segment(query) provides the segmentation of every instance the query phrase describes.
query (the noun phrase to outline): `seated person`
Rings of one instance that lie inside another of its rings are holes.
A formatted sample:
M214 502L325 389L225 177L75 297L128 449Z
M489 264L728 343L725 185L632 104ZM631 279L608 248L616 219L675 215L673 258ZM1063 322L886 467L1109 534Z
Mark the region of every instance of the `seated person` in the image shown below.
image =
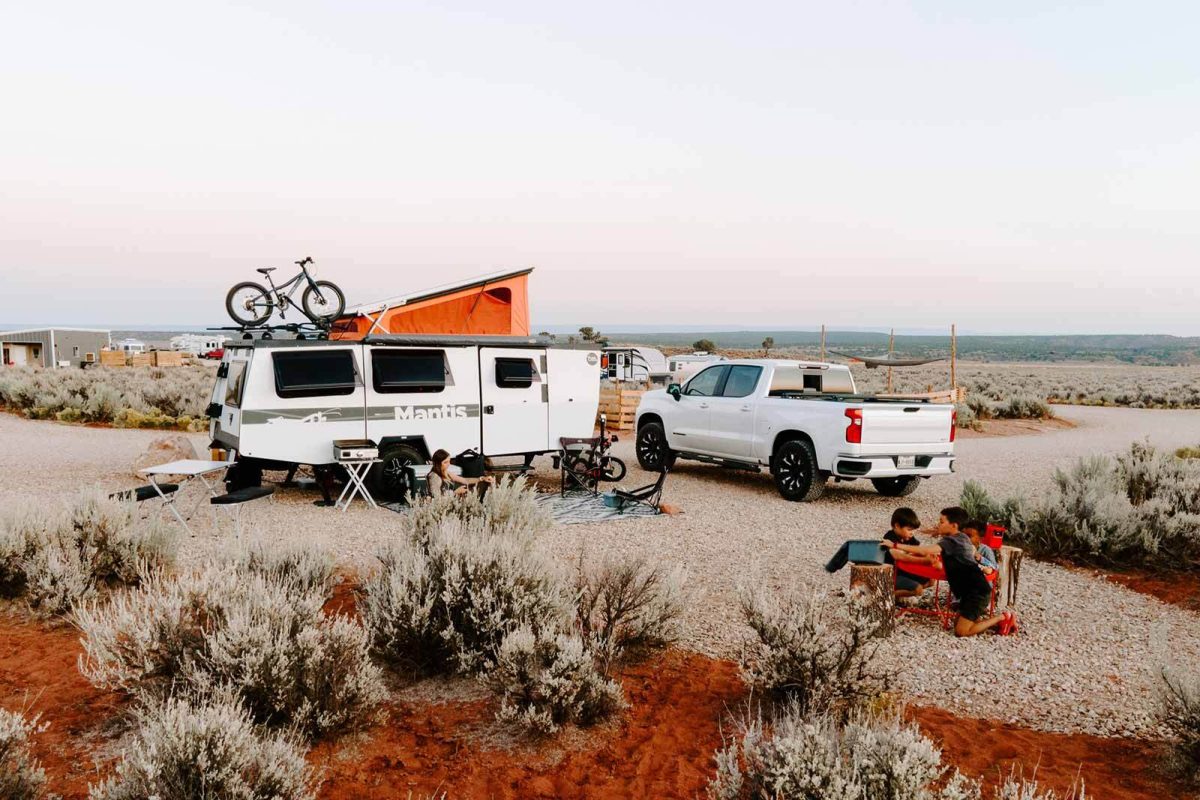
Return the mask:
M1017 630L1015 615L1007 611L999 616L985 617L991 596L991 588L976 558L976 549L963 529L969 522L969 515L960 507L950 507L942 510L938 527L935 532L941 539L936 545L907 545L884 539L883 546L915 555L940 556L950 589L959 600L958 616L954 630L956 636L969 638L997 626L1002 636Z
M430 496L436 497L452 491L456 496L463 496L473 487L483 495L494 481L490 475L475 479L462 477L451 473L448 469L451 457L448 451L440 449L433 453L431 460L431 468L427 478L427 489Z
M970 539L975 549L975 557L986 574L998 570L998 562L994 550L987 545L982 543L982 538L986 530L986 523L976 520L972 520L966 524L963 529Z
M891 529L884 534L884 539L897 543L920 544L913 532L921 526L916 514L911 508L903 507L897 509L891 516ZM896 598L919 596L930 582L896 569ZM897 561L911 563L930 564L935 560L931 557L906 553L889 549L885 554L885 562L896 566ZM826 570L831 573L839 570L848 562L849 542L843 544L826 566Z

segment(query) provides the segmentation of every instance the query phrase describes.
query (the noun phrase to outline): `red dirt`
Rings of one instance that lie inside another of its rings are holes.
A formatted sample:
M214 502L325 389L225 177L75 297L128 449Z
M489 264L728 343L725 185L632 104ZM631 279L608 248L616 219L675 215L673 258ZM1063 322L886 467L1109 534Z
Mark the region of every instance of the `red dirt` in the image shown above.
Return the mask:
M1053 431L1071 429L1077 427L1076 423L1062 418L1055 417L1049 419L1041 420L1019 419L1007 419L985 420L980 422L981 428L977 430L969 428L959 429L957 436L964 438L992 438L1040 434Z
M1159 572L1155 573L1139 570L1129 570L1115 573L1097 572L1096 574L1136 592L1154 597L1166 603L1195 611L1200 609L1200 575L1194 572Z
M927 735L940 743L946 760L966 774L983 777L988 786L994 786L1016 766L1027 777L1036 777L1041 787L1055 789L1061 796L1067 793L1079 777L1083 779L1089 795L1114 800L1158 800L1188 796L1186 790L1164 774L1161 764L1164 750L1161 744L1136 740L1039 732L993 720L965 719L936 707L911 708L910 713Z
M321 800L364 800L368 798L421 796L444 792L455 798L544 798L695 797L702 792L712 773L712 754L721 742L720 723L745 695L734 665L692 654L672 653L655 662L630 669L622 679L631 708L619 723L575 736L567 736L539 746L519 745L513 750L486 747L472 740L470 730L488 727L494 706L488 701L395 707L389 721L368 731L364 742L347 741L317 746L312 759L329 770Z
M112 724L121 712L123 702L120 695L95 689L83 678L77 667L77 657L81 651L78 632L68 626L52 627L8 616L0 618L0 707L30 715L41 714L41 721L50 726L35 738L34 751L50 778L50 789L62 795L64 800L86 800L89 779L96 780L96 771L107 759L95 760L112 738Z
M739 713L746 694L732 663L676 651L627 671L621 678L631 707L617 722L586 731L569 731L542 744L508 742L493 722L494 701L400 702L387 708L384 720L363 732L316 744L309 761L326 769L321 800L435 796L442 791L454 798L694 798L701 795L714 770L712 757L731 714ZM79 639L75 630L10 616L0 616L0 707L39 714L51 727L35 738L35 752L50 777L49 789L67 800L85 800L88 781L95 781L110 760L124 704L120 695L93 689L78 672ZM1152 742L1044 733L988 720L963 719L937 708L913 708L910 713L927 733L942 744L947 762L994 785L1018 761L1045 786L1065 793L1080 773L1093 794L1114 800L1155 800L1187 794L1159 769L1162 746ZM347 580L339 586L329 606L345 613L353 609L352 584Z

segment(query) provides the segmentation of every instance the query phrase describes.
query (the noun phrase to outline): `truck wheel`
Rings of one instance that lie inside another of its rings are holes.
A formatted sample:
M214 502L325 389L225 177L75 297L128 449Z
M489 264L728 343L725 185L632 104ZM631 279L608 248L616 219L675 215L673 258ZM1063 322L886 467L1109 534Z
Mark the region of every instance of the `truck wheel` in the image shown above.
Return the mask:
M906 497L915 492L919 485L921 480L920 476L902 476L898 477L872 479L872 483L879 494L888 497Z
M636 441L636 452L639 464L644 470L652 472L660 472L671 469L674 465L677 455L669 449L664 429L660 423L650 421L639 428Z
M424 464L425 460L416 449L408 445L397 444L386 447L380 454L381 461L372 468L372 490L376 499L386 502L400 502L413 490L406 467L417 464Z
M782 444L776 452L773 468L776 485L779 492L785 499L795 502L808 502L820 498L824 493L826 482L826 476L820 472L814 450L809 442L802 440L792 440Z

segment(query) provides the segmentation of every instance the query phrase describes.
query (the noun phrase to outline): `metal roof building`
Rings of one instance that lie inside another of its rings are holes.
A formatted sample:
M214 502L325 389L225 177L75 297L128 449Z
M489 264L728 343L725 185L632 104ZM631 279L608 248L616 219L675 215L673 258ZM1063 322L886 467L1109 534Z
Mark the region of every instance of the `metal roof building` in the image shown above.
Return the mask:
M110 346L111 334L107 330L61 327L34 328L0 332L0 346L2 350L2 365L7 366L40 366L44 367L79 366L85 362L99 362L99 352Z

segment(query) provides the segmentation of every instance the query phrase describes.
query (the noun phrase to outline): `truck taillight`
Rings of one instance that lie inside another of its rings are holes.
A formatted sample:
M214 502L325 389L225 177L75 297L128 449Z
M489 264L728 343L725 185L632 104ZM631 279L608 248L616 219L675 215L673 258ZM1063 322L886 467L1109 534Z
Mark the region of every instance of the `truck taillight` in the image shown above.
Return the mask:
M949 440L952 444L956 440L957 418L957 411L956 409L952 411L951 422L951 426Z
M845 415L848 420L845 436L847 443L860 444L862 441L863 410L858 408L852 408L845 411Z

